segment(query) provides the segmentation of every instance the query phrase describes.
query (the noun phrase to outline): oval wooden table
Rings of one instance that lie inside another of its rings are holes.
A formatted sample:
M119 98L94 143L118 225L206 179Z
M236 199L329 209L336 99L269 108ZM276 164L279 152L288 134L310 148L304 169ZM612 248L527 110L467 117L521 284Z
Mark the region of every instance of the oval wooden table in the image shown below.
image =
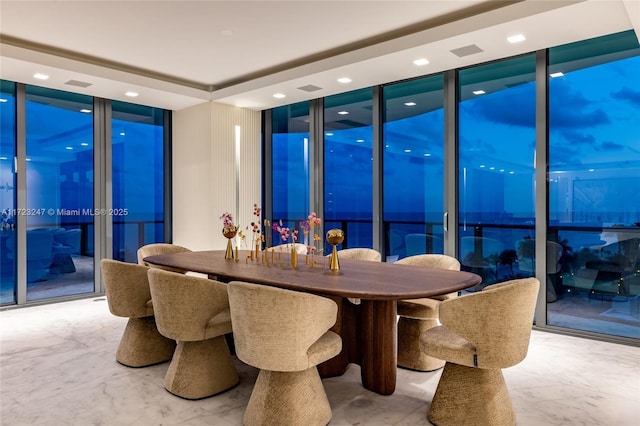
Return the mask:
M396 383L397 345L397 300L430 297L458 291L475 286L481 282L481 277L472 273L394 264L390 263L340 260L340 271L330 271L327 258L317 258L321 263L312 267L305 264L305 255L298 255L298 268L291 268L289 255L267 252L266 257L270 262L252 260L248 258L249 251L239 251L239 260L224 259L224 251L202 251L150 256L143 259L150 264L207 274L210 278L225 282L238 280L323 295L332 299L338 304L338 318L332 330L341 336L344 350L338 355L317 367L322 377L342 376L351 362L360 365L362 383L365 388L383 395L389 395L394 392ZM356 298L362 301L357 306L346 299ZM272 257L277 265L271 263Z

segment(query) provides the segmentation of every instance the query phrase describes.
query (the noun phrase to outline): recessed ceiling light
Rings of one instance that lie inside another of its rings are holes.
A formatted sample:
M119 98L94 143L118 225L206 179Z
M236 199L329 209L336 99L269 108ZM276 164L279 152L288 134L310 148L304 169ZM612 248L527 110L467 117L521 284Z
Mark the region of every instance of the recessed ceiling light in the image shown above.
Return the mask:
M4 98L0 98L0 103L4 103L8 101L8 100Z
M405 149L404 151L405 153L409 153L413 151L410 149Z
M364 139L357 139L356 142L359 143L363 143L364 141Z
M429 61L425 58L421 58L413 61L413 63L417 66L423 66L429 64Z
M425 157L429 157L432 155L429 153L425 153L424 155Z
M31 158L26 158L25 161L29 162L30 160L31 162Z
M407 102L403 104L406 106L414 106L417 104L414 102Z
M350 78L346 77L342 77L337 80L337 81L344 84L350 83L352 80Z
M476 95L479 95L487 93L483 90L478 90L471 92Z
M45 74L41 73L37 73L33 75L34 78L42 80L46 80L49 79L49 76Z
M4 156L2 156L1 158L0 156L0 160L7 160L8 158Z
M341 115L346 115L350 113L347 111L339 111L338 114Z
M121 136L125 136L125 132L120 132L119 135Z
M515 172L513 171L509 171L509 174L515 174Z
M488 168L491 170L494 170L496 168L492 166L493 167Z
M333 136L334 134L330 132L328 132L324 134L326 135L324 136Z
M126 96L131 97L137 97L138 95L138 93L131 91L129 91L125 93Z
M90 113L93 111L90 109L81 109L80 112L85 113Z
M507 38L508 41L513 44L514 43L522 42L522 41L526 40L525 36L521 34L517 34Z
M564 73L562 72L553 72L555 73L551 73L550 76L551 78L555 78L564 76Z
M65 149L68 150L73 150L73 147L70 146L66 146Z
M486 166L483 164L478 167L482 168L485 168Z
M274 98L281 99L286 97L286 95L281 93L277 93L273 95Z
M83 142L79 145L83 146L87 146L90 145L86 142Z

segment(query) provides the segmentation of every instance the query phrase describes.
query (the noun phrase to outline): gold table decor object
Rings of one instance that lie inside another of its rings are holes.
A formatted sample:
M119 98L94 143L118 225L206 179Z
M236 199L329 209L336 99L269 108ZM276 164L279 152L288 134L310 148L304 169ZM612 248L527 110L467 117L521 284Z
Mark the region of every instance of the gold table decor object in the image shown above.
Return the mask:
M340 269L336 246L344 241L344 232L340 229L332 229L327 232L326 236L326 240L333 246L331 255L330 260L330 271L337 271Z
M231 240L236 236L238 228L236 227L228 227L223 229L223 236L228 239L228 241L225 254L225 259L233 259L234 257L233 249Z

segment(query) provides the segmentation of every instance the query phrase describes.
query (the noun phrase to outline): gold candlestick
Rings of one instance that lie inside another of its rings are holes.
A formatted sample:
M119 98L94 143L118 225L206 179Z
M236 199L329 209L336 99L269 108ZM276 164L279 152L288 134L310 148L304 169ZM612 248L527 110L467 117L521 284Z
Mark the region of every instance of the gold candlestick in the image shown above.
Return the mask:
M291 264L293 268L297 268L298 264L298 256L297 252L295 248L294 248L292 249L291 250Z
M330 270L334 271L338 271L340 269L336 246L344 241L344 232L340 229L332 229L327 232L326 239L333 247L332 252L330 259Z

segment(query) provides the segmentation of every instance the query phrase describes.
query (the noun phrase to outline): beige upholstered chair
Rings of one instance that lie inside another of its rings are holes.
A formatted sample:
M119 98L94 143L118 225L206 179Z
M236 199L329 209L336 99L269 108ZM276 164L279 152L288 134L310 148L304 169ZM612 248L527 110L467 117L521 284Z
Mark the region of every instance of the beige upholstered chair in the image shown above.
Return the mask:
M420 348L420 336L426 330L439 325L438 319L439 307L441 301L457 297L457 292L431 298L426 298L398 301L397 312L400 317L398 321L398 357L397 362L400 367L421 371L431 371L444 367L445 361L428 356ZM460 264L458 260L451 256L440 254L424 254L406 257L394 263L401 264L453 270L460 270Z
M292 248L294 248L298 254L307 254L307 245L300 243L283 243L269 248L269 250L273 249L277 252L290 253Z
M178 253L191 252L191 250L182 246L168 243L153 243L140 247L137 251L138 264L154 268L166 270L180 273L184 273L184 271L175 269L173 268L156 265L152 265L147 263L142 260L146 257L156 255Z
M331 409L316 366L338 354L342 347L341 337L328 330L335 324L337 313L337 304L331 300L320 296L272 287L241 282L232 281L228 287L236 354L241 361L261 369L244 415L244 426L263 425L295 426L302 425L326 425L332 417Z
M377 250L369 248L348 248L337 251L338 257L339 260L346 259L366 261L381 262L381 254ZM361 303L360 299L354 298L347 298L350 302L357 305Z
M123 365L131 367L143 367L167 361L171 359L176 345L174 341L163 336L158 331L154 317L154 312L147 275L148 267L107 259L102 259L101 264L101 271L105 287L108 304L111 313L116 316L129 318L118 348L116 354L116 360Z
M368 261L379 262L381 261L381 254L376 250L369 248L348 248L337 251L338 256L339 260L347 259L356 260Z
M158 328L161 334L177 341L176 350L164 380L164 386L170 393L186 399L200 399L220 393L236 385L239 378L224 335L231 332L231 323L226 285L216 281L198 277L194 277L158 269L150 269L148 275Z
M540 283L535 277L513 280L489 286L482 291L442 302L440 306L440 320L443 325L426 330L420 337L421 348L427 355L447 360L427 415L429 421L439 426L456 425L515 425L515 415L501 369L516 365L525 358L528 350L535 306Z

